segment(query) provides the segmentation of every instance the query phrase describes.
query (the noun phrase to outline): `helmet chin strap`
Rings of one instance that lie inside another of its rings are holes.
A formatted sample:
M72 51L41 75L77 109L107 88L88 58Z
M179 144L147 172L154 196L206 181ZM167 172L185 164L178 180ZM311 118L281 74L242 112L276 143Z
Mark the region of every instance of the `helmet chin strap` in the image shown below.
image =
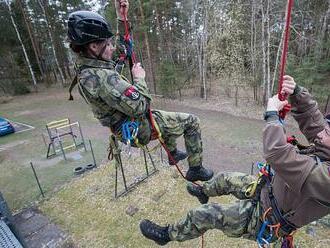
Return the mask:
M93 57L99 60L102 60L108 62L111 60L107 60L103 58L102 57L102 56L104 53L108 45L106 42L98 54L91 49L89 49L90 53L94 56Z
M108 45L106 42L105 44L102 48L100 52L97 57L97 59L107 61L109 61L104 59L103 60L102 56L104 53Z

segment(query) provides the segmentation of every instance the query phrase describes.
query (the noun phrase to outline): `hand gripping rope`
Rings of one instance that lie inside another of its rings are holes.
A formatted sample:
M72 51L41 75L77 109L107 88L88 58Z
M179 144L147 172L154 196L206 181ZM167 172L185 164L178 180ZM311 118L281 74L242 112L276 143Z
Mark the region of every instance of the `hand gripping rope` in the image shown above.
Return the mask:
M288 0L286 17L285 32L283 47L281 58L280 73L278 87L278 94L279 100L283 101L287 99L288 96L281 93L283 84L283 77L284 77L287 58L289 41L290 34L291 14L294 2L294 0ZM286 114L291 111L291 106L292 105L288 104L280 111L279 115L282 120L284 120L286 116Z

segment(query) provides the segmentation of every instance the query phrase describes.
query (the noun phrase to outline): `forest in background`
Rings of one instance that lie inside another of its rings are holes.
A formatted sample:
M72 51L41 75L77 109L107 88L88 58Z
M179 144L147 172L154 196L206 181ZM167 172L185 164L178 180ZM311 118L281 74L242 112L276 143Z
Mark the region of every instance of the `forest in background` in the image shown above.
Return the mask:
M131 0L129 18L133 26L135 49L147 72L147 80L152 93L178 99L183 96L198 96L205 99L215 96L235 97L237 103L240 98L249 98L261 104L277 90L278 65L281 53L281 43L285 22L286 1L272 0L161 0ZM13 95L29 93L41 86L55 85L59 87L66 87L72 80L74 73L74 56L69 50L66 35L66 21L69 13L83 9L94 10L106 15L113 28L116 28L114 6L114 1L87 1L77 0L73 1L21 0L1 0L0 5L0 95ZM330 0L296 0L293 8L287 73L295 77L297 82L309 88L324 107L329 100L330 90L330 41L329 36Z

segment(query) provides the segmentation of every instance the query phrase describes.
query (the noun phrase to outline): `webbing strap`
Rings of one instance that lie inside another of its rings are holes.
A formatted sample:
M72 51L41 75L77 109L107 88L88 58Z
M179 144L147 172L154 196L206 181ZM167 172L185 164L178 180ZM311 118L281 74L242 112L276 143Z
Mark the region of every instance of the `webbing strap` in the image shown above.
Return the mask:
M78 84L77 75L76 75L72 81L70 86L69 89L69 101L73 101L74 99L72 95L72 92L75 86Z

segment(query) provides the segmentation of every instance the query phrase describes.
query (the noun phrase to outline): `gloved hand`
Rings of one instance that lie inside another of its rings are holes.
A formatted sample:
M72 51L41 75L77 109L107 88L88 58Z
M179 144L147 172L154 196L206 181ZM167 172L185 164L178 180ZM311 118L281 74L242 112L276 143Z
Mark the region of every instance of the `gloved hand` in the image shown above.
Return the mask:
M132 69L133 79L134 81L138 81L142 79L143 81L145 78L146 74L145 70L141 67L141 63L137 63L133 65Z
M294 78L290 77L292 76L286 75L282 78L284 79L283 82L281 94L284 95L285 95L289 96L293 94L297 84L295 83Z
M283 101L280 101L278 97L278 95L276 95L271 98L269 98L267 106L267 110L266 110L267 112L271 111L275 111L277 112L281 111L284 107L284 106L288 104L288 101L287 100Z
M120 20L124 20L124 14L126 17L127 18L129 6L129 4L128 0L115 0L115 6L117 18Z

